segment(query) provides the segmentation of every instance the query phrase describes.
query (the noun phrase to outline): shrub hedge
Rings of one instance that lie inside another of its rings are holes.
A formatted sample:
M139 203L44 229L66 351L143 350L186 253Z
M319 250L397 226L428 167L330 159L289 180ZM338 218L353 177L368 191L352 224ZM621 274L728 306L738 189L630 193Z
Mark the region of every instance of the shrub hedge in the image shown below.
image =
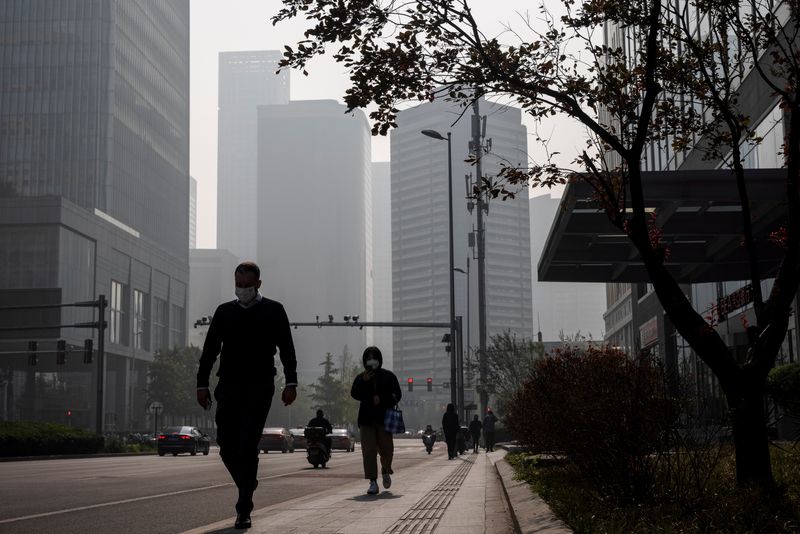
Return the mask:
M104 448L104 440L103 436L83 430L57 424L41 422L22 422L0 421L0 457L29 456L67 454L86 454L102 452Z

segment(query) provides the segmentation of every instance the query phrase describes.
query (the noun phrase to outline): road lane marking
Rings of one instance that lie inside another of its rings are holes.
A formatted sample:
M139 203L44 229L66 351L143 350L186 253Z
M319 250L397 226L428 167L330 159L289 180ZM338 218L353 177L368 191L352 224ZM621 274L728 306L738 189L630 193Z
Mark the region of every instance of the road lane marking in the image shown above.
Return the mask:
M195 488L160 494L133 498L66 509L0 520L0 524L5 524L27 520L36 519L56 515L105 507L131 503L160 498L213 489L230 486L233 486L233 482L228 482L199 488ZM292 472L264 477L259 477L259 480L265 480L289 476L298 472L297 470Z

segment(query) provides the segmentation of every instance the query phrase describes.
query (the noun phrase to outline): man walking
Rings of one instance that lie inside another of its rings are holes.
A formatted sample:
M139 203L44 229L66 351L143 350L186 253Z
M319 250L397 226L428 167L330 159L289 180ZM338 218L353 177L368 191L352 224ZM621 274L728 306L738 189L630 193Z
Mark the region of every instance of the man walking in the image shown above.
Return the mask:
M486 452L491 452L493 451L495 436L495 424L498 418L493 413L491 409L487 409L487 413L483 422L483 432Z
M478 454L479 450L479 441L481 433L482 428L482 424L479 419L479 415L475 414L469 426L469 431L471 435L473 444L473 452Z
M209 375L219 354L220 362L217 374L219 381L214 391L214 397L217 401L216 422L220 456L238 489L235 529L251 528L252 495L257 485L258 446L274 393L274 377L277 373L274 363L274 354L279 350L286 384L281 397L285 405L291 405L296 397L296 358L289 321L282 305L261 295L258 290L261 286L260 271L255 263L245 262L236 267L235 273L236 299L222 304L216 309L207 334L199 364L197 376L197 401L205 409L210 409L212 403L209 388Z

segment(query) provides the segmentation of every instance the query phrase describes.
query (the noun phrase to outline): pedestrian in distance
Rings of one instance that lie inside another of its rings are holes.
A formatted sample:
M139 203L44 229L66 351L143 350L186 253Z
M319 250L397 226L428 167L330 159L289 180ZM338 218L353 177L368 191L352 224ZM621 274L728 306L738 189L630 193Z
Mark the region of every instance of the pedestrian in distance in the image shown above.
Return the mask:
M456 444L458 436L460 432L460 425L458 417L453 404L449 403L446 408L446 411L442 419L442 426L447 446L449 460L456 458Z
M473 447L473 453L479 453L479 441L481 433L482 428L482 424L479 419L479 415L475 414L469 426L469 431L472 437Z
M483 421L483 431L485 446L487 452L492 452L494 447L495 439L495 424L498 419L493 413L491 409L487 409L487 413Z
M357 420L360 433L364 475L370 482L367 494L374 495L379 493L377 482L377 456L380 455L383 489L389 489L392 483L393 435L385 429L384 422L387 409L394 407L401 400L402 395L396 375L383 367L382 352L375 346L366 347L361 359L365 370L356 376L351 388L351 396L360 403Z
M274 380L277 370L274 365L274 355L279 350L286 383L281 395L284 405L291 405L296 397L296 358L289 321L282 304L264 297L259 291L261 285L260 270L254 262L244 262L237 266L234 274L236 299L218 306L210 324L199 363L197 375L197 401L207 411L212 404L208 378L219 355L218 383L214 391L217 407L216 413L217 437L221 458L238 489L235 529L251 528L252 497L258 483L258 446L275 390Z

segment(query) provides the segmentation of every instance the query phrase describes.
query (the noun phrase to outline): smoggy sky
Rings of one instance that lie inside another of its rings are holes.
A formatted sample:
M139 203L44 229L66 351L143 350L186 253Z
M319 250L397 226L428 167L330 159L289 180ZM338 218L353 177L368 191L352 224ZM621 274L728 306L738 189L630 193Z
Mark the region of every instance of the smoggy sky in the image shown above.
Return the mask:
M302 38L303 20L272 26L269 19L281 6L280 0L191 0L191 144L190 168L192 176L198 181L197 248L212 248L216 246L217 125L218 53L222 51L251 50L281 50L286 43L292 45ZM297 72L291 72L291 100L332 99L341 101L347 85L346 71L327 57L317 58L310 66L308 78ZM495 35L503 32L503 22L521 31L524 29L520 15L528 10L531 18L538 17L538 2L521 0L472 0L471 5L486 34ZM559 136L553 139L549 149L562 152L568 160L584 145L585 134L582 129L564 119L558 119L537 127L542 136L558 130ZM389 137L373 137L372 154L374 161L389 161ZM530 141L528 150L533 157L544 152ZM531 121L525 121L530 135L537 126Z

